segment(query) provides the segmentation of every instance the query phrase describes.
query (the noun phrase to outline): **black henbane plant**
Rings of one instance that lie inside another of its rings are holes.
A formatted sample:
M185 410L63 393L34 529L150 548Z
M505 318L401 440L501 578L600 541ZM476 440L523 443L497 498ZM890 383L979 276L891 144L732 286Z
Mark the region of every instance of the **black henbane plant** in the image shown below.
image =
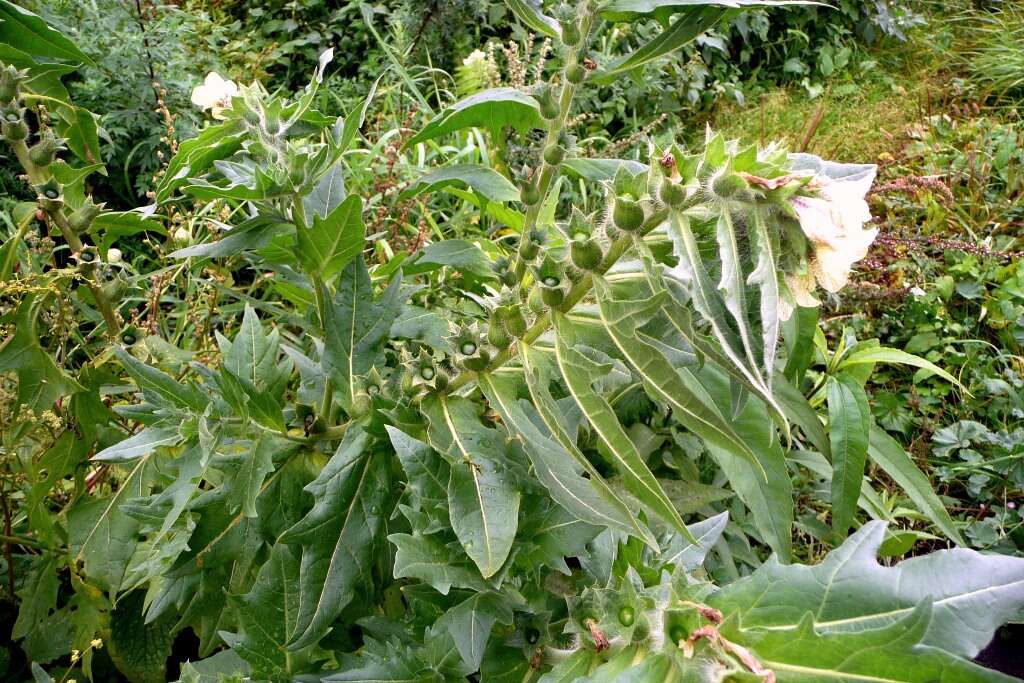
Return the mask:
M40 62L2 73L3 131L39 192L38 205L80 259L81 286L68 302L98 336L76 382L41 350L34 320L47 295L24 294L0 357L0 368L19 377L17 405L40 421L56 400L70 395L79 424L40 469L31 457L22 475L33 537L9 537L29 545L16 636L33 659L47 664L71 649L71 667L90 677L88 656L105 642L119 671L133 681L163 680L172 636L188 628L198 637L201 660L183 667L182 681L810 681L979 681L1005 678L968 661L1024 603L1024 560L951 549L884 567L875 558L904 539L887 531L888 513L865 474L867 458L890 475L940 531L959 544L959 532L909 455L871 424L864 384L875 363L908 362L955 381L935 366L904 353L848 338L832 352L817 331L815 287L837 291L875 234L863 228L872 169L740 145L709 132L703 150L651 146L649 162L579 158L564 130L577 92L597 70L613 78L679 47L736 8L789 2L630 0L562 4L549 17L536 1L508 0L519 20L560 44L561 68L534 90L490 89L437 112L404 148L435 151L438 139L473 128L489 131L496 158L503 159L513 132L543 131L534 160L514 178L482 163L443 164L403 190L405 198L443 190L494 226L494 239L436 241L417 253L367 261L364 211L385 198L354 194L353 155L372 95L346 119L332 120L313 108L329 54L297 101L211 78L197 96L220 120L180 146L155 191L160 210L212 206L235 221L220 239L189 245L169 255L199 283L204 267L227 257L227 274L270 273L263 299L227 289L246 304L239 329L203 361L134 326L115 338L131 300L107 286L97 260L127 219L88 205L79 173L57 159L59 140L33 107ZM814 532L836 548L817 566L791 565L794 512L792 470L810 470L828 484L832 524ZM594 64L587 47L607 27L652 18L665 27L654 41L611 65ZM73 44L1 0L0 8L46 40L21 45L25 53L74 59ZM45 469L77 478L58 513L42 504L55 484ZM130 435L119 433L99 396L120 384L137 398L110 400ZM74 625L55 648L43 636L54 622ZM827 370L808 375L816 358ZM757 547L775 552L763 564Z

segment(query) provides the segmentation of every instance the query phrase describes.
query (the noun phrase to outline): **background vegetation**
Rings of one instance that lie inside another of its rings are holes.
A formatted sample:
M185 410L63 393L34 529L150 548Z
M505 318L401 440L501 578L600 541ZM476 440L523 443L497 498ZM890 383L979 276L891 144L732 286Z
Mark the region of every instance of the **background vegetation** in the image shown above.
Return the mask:
M870 204L882 234L842 295L826 297L820 315L823 334L802 386L810 396L828 373L829 351L867 340L923 357L955 375L965 390L924 369L882 364L866 379L871 415L927 475L968 546L988 552L1024 557L1024 270L1024 120L1024 16L1014 3L841 1L834 8L755 9L713 27L680 51L587 91L580 97L580 115L567 121L568 142L589 156L646 160L648 144L703 143L706 128L763 145L775 140L825 158L880 165ZM360 141L348 157L347 192L364 197L368 260L378 277L417 262L426 274L415 305L452 316L479 315L472 302L484 292L479 264L454 261L425 266L415 256L427 244L500 236L501 219L473 207L468 192L426 200L407 190L440 160L487 163L515 178L528 163L538 133L513 136L498 150L472 135L413 154L402 145L453 100L497 86L531 86L551 75L552 44L517 24L502 1L460 0L356 2L231 0L36 2L22 3L75 40L92 62L61 78L71 100L97 115L96 144L107 170L87 177L88 192L119 214L100 250L117 249L121 259L103 264L129 304L121 340L146 361L178 377L194 362L215 365L225 341L244 331L247 309L276 322L285 346L302 349L300 314L313 303L293 278L268 276L251 253L223 254L186 263L169 257L177 250L207 246L247 216L220 204L175 206L155 226L129 211L152 202L176 152L205 126L206 115L190 103L190 93L210 70L245 84L258 79L272 96L302 92L324 49L336 49L312 104L325 117L349 116L374 94L362 115ZM140 620L153 596L137 590L122 612L136 618L110 628L144 629L160 660L154 665L83 638L69 625L53 631L59 612L25 616L25 597L51 590L62 612L102 623L105 597L82 592L68 578L43 587L33 583L47 528L64 544L63 512L86 493L123 490L109 467L89 468L88 457L120 440L136 415L109 411L130 394L123 376L110 371L111 351L100 351L99 317L81 326L68 307L57 305L38 312L41 349L76 376L93 398L31 416L0 407L3 440L0 458L7 642L0 651L0 677L30 681L29 660L43 663L56 681L81 680L91 668L93 680L145 680L131 666L154 666L175 681L185 660L210 653L192 629L162 630ZM623 394L614 408L648 462L695 486L705 498L692 512L732 514L724 549L708 558L707 571L716 578L746 576L770 554L764 535L694 438L670 432L656 407L637 389ZM3 247L2 323L12 339L34 285L7 276L33 264L59 270L71 267L70 255L18 206L35 198L10 155L0 168L0 205L5 245L24 234L27 248L15 258ZM869 462L868 475L878 493L877 515L895 525L881 552L888 557L914 556L945 545L949 534L889 473ZM817 563L837 544L830 521L831 491L815 469L804 462L793 468L797 512L793 559ZM653 37L657 27L639 23L607 32L588 57L601 66ZM13 366L2 366L7 406L23 404ZM59 447L65 434L85 429L92 446L84 451ZM351 651L363 635L334 632L330 645ZM589 200L585 185L566 183L564 203ZM383 624L366 622L362 632L385 638ZM293 474L308 484L323 462Z

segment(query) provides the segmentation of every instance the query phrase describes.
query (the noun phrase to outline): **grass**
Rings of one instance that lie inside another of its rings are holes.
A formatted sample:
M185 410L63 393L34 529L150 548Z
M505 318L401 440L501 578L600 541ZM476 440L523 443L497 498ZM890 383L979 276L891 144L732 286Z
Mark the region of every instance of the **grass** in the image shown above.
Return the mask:
M941 50L936 47L935 36L922 31L915 34L909 42L872 50L871 55L862 54L859 68L845 79L828 82L819 96L813 98L799 85L780 87L750 99L746 106L728 104L718 107L710 122L712 127L729 137L765 143L777 140L785 142L791 150L809 152L840 161L855 162L874 162L893 149L893 140L902 137L907 129L932 112L950 88Z

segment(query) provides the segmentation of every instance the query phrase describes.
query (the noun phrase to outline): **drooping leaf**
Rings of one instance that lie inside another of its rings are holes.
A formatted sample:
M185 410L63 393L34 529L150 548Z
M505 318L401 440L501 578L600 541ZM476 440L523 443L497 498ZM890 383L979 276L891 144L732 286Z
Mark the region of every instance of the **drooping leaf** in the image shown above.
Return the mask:
M349 429L334 455L320 474L306 489L315 499L314 507L302 520L282 534L278 543L301 545L300 593L287 640L288 650L295 651L314 644L328 632L332 623L355 595L371 581L370 572L384 519L383 504L390 486L386 462L373 456L369 447L370 437L357 425Z
M610 453L627 489L653 511L683 533L687 533L685 524L618 420L613 409L606 399L594 390L593 383L608 373L609 366L596 362L579 351L574 345L571 324L560 316L555 316L556 342L556 358L562 375L574 399Z
M859 499L867 456L870 425L870 410L866 393L857 381L844 375L829 377L826 384L833 473L831 488L833 529L843 538L853 521Z
M678 50L718 23L725 14L725 10L719 9L697 8L688 10L667 29L628 55L616 61L607 68L602 70L590 80L597 83L609 83L619 75L642 66Z
M873 422L870 429L868 454L872 461L884 470L903 490L925 516L941 530L944 535L958 545L967 545L942 502L933 490L930 480L916 465L910 456L899 443Z
M600 315L606 329L615 344L641 377L655 399L667 403L672 409L674 418L700 438L712 442L759 467L756 457L747 444L735 434L725 418L720 414L711 398L686 368L675 367L657 348L647 343L637 332L660 308L665 295L661 294L642 300L614 300L609 289L601 280L596 280Z
M593 467L585 467L556 441L538 427L539 417L531 418L527 411L533 412L533 406L517 401L514 382L506 376L486 374L480 376L478 381L491 406L498 411L511 434L521 439L525 450L531 458L535 472L555 501L579 519L597 525L609 527L640 538L650 545L657 547L656 539L644 528Z
M557 39L561 37L561 29L557 21L542 12L541 0L505 0L505 3L515 16L532 31L550 38Z
M891 363L909 365L930 371L966 391L965 387L954 377L934 364L922 358L897 349L876 346L857 351L842 359L839 369L865 364L886 363Z
M79 64L94 65L94 61L87 56L76 44L57 30L50 26L39 16L7 0L0 0L0 43L6 43L32 55L49 59L67 60Z
M209 400L195 385L185 382L180 382L158 370L141 362L121 347L115 347L114 352L147 400L158 405L179 410L191 410L197 413L203 413Z
M325 218L321 218L319 214L314 214L310 228L299 228L297 232L298 248L297 254L300 262L307 273L327 281L334 277L362 252L365 240L365 227L362 220L362 198L357 195L352 195L343 201Z
M603 16L613 20L631 20L643 16L652 16L665 25L673 13L686 12L696 6L712 6L730 8L759 7L783 7L789 5L812 5L825 4L811 0L612 0L601 8Z
M490 130L498 130L508 125L520 131L544 127L543 119L539 112L539 105L534 98L516 89L504 87L491 89L471 96L445 109L432 119L422 130L407 141L405 147L410 147L446 134L472 127L484 128Z
M624 168L629 173L634 175L648 172L649 166L640 162L629 160L578 157L566 159L562 164L563 168L584 179L593 182L609 181L614 179L620 168Z
M411 198L425 193L432 192L451 186L468 188L492 201L499 202L519 201L520 191L511 181L493 169L479 164L459 164L452 166L442 167L429 172L418 179L402 193L401 198Z

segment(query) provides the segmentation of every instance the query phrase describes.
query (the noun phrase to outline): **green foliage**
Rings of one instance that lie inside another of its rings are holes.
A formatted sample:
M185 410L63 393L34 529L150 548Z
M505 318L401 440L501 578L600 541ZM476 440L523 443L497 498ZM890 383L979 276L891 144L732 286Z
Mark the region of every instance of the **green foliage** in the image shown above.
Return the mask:
M511 14L557 38L553 69L536 69L533 86L488 88L432 110L400 54L381 44L391 70L340 118L323 106L331 49L320 54L300 94L245 84L213 113L218 118L181 145L154 186L151 212L111 213L93 201L85 178L99 171L94 118L66 98L40 94L51 63L72 70L89 58L37 16L24 13L25 41L0 30L29 60L0 74L3 137L28 177L36 200L15 215L4 270L6 338L0 350L4 389L2 487L6 568L23 567L14 637L31 664L15 675L69 679L165 680L179 637L194 636L199 661L181 666L181 681L714 680L1007 680L969 661L1024 604L1024 560L954 548L883 567L876 558L918 538L908 516L963 546L961 531L911 456L874 421L871 383L891 365L915 367L935 390L964 391L964 385L935 362L846 331L829 341L806 303L828 255L803 212L817 201L861 231L860 200L875 170L745 145L709 131L701 146L652 145L643 161L587 157L567 129L594 75L590 48L604 36L650 18L662 27L620 58L648 63L688 44L718 15L718 2L590 1L552 7L512 1ZM382 108L419 103L421 127L376 135L366 116L376 100ZM894 515L879 489L894 481L915 509ZM383 228L391 211L396 225L420 224L411 247ZM144 244L128 265L113 245L130 234ZM26 238L33 220L54 230L46 245ZM822 480L820 492L800 488L808 471ZM860 190L851 209L831 194Z

